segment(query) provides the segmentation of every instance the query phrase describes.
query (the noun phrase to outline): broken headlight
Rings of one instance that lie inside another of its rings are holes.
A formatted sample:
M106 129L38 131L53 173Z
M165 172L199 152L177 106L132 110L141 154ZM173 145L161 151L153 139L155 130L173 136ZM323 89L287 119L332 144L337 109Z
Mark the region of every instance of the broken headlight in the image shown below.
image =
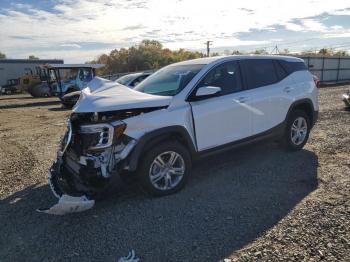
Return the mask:
M126 124L121 121L116 121L109 123L101 123L97 124L85 125L80 126L80 132L82 141L85 148L89 150L103 149L112 146L113 140L121 136L126 128Z

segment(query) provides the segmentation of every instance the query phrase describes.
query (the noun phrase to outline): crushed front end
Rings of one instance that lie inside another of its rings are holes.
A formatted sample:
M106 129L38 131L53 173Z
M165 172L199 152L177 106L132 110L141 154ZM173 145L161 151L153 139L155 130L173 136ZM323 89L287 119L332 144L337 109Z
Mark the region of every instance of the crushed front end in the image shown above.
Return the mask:
M135 145L137 141L124 134L127 125L122 121L119 114L107 113L73 113L68 121L68 126L65 134L60 144L57 155L57 159L50 169L49 183L55 196L60 197L63 195L76 196L85 196L89 199L93 199L98 198L113 189L120 181L120 173L125 167L125 160Z

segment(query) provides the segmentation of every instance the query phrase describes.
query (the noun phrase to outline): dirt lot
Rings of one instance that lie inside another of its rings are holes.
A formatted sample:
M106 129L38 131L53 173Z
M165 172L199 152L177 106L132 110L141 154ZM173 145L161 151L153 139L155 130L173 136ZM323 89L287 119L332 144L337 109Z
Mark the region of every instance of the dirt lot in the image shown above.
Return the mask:
M37 213L35 209L49 206L56 201L50 191L46 181L47 171L55 156L56 145L65 128L65 119L70 111L61 110L56 98L33 99L27 96L0 96L0 261L115 261L133 248L141 261L242 261L265 260L279 261L291 260L309 260L350 261L350 112L345 110L340 97L346 86L324 88L320 90L320 118L304 150L294 153L285 152L275 143L261 143L210 158L197 164L187 187L176 195L160 198L151 198L145 195L134 185L126 187L120 193L98 204L88 212L60 217Z

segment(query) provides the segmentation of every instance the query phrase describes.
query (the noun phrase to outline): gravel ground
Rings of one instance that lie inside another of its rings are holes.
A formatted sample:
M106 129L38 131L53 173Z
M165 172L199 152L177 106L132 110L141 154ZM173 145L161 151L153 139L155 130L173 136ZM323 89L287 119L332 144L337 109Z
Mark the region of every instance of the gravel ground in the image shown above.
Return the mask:
M183 191L171 196L160 198L151 198L145 195L134 185L126 186L116 195L99 203L92 209L86 212L59 217L38 213L35 209L51 206L56 200L51 193L46 181L47 171L55 156L57 143L65 128L65 119L70 111L61 110L56 98L34 99L24 95L0 97L0 261L115 261L133 249L142 261L278 261L295 260L316 261L320 260L337 261L350 261L350 112L345 110L340 97L347 87L341 86L320 89L320 118L304 150L293 153L285 152L274 143L261 143L205 159L196 165L189 183Z

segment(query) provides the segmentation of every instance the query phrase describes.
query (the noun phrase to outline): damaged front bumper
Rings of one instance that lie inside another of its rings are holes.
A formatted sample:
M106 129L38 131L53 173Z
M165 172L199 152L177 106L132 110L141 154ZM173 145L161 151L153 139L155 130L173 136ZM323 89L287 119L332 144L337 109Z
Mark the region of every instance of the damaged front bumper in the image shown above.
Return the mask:
M91 124L87 125L75 125L68 119L68 126L65 135L61 141L57 155L57 159L49 170L49 185L54 195L59 198L59 202L52 208L40 211L51 214L61 214L75 212L80 212L91 208L94 204L94 200L110 192L120 183L120 174L122 170L127 168L127 157L136 145L136 140L125 135L120 130L120 122Z

